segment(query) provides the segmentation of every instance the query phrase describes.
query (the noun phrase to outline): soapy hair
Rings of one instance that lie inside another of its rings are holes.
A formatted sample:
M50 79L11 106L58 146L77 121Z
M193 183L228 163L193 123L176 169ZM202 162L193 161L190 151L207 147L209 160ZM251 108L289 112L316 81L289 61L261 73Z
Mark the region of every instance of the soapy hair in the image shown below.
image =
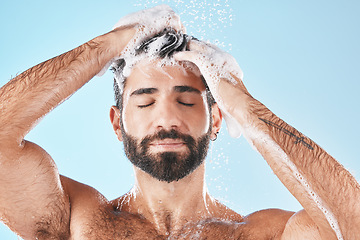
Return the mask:
M138 57L144 58L148 56L152 58L170 59L173 54L177 52L189 50L187 46L189 41L193 39L196 40L196 39L186 34L179 33L171 29L164 29L162 32L145 41L141 44L135 49L135 58ZM113 63L111 69L114 74L114 89L115 101L116 105L122 113L123 102L123 98L122 94L126 84L126 75L124 74L124 70L127 66L127 62L125 58L120 58ZM201 78L206 88L207 101L209 108L216 102L212 96L203 76L201 74Z

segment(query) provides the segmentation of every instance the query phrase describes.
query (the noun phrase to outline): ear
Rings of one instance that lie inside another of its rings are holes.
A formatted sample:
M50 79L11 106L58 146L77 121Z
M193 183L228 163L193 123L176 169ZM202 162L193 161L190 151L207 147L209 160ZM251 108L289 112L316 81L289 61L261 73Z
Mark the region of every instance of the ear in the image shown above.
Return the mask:
M123 141L120 125L120 111L116 106L112 106L110 110L110 120L116 135L119 140L119 141Z
M212 138L215 139L216 139L217 136L216 136L219 131L220 131L221 127L222 119L222 115L220 110L216 102L212 107L212 118L213 122L212 129Z

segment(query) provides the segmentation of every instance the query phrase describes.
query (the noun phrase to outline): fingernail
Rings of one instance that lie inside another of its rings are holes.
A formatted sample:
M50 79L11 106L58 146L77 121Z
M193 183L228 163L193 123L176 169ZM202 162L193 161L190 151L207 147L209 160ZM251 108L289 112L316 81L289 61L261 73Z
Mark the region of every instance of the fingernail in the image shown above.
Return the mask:
M175 60L181 60L183 55L183 52L178 52L174 54L173 57Z

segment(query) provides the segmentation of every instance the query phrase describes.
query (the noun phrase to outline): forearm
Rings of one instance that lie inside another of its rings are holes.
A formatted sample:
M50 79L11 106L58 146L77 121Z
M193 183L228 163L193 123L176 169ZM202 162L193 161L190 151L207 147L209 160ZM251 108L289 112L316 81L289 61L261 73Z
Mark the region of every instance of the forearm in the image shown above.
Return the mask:
M345 239L351 239L357 234L359 221L359 211L358 202L360 198L359 185L351 174L347 171L334 159L315 143L279 118L262 104L250 96L242 85L234 89L230 99L236 99L237 104L237 108L229 108L231 115L235 117L242 127L244 135L249 141L263 156L274 172L288 189L295 196L315 222L317 223L322 230L328 231L330 226L326 222L332 222L331 218L335 218ZM320 225L328 225L324 228ZM230 95L228 91L227 96Z
M0 121L2 126L0 130L0 135L1 141L10 140L19 143L27 133L33 128L37 121L76 91L100 71L103 66L115 56L120 54L122 45L126 45L128 39L120 39L121 35L117 32L113 32L98 37L70 51L42 63L24 72L13 79L0 89ZM111 42L117 33L119 43L116 45ZM125 44L120 44L122 40Z

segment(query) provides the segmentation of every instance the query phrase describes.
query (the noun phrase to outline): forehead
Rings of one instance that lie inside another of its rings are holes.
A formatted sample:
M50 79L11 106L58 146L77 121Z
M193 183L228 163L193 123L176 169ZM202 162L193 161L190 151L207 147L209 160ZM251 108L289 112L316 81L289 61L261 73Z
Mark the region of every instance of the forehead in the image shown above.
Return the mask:
M190 86L197 89L201 92L205 90L205 86L200 76L200 72L194 64L186 63L188 64L181 64L177 63L173 64L165 64L159 60L155 60L151 61L146 58L135 65L131 73L128 77L126 81L124 92L130 91L135 89L142 88L154 87L164 89L168 88L170 89L176 86Z

